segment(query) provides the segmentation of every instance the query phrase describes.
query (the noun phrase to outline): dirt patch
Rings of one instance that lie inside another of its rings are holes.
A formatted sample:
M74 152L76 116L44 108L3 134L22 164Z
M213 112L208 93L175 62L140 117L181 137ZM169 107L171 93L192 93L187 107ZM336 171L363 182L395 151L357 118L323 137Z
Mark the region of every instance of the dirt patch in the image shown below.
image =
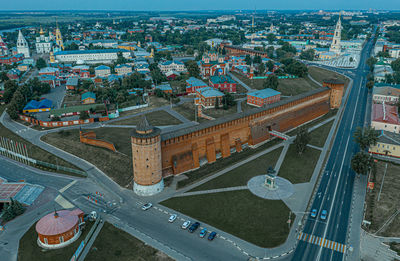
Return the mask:
M400 213L394 217L395 213L400 209L400 203L398 199L398 195L400 190L400 184L398 181L400 177L400 166L389 162L378 161L376 165L376 170L373 169L370 180L374 182L374 189L371 191L367 191L366 201L367 207L365 218L366 220L371 222L371 225L367 228L371 233L375 233L379 230L378 235L390 237L400 237ZM387 221L389 223L380 230ZM381 191L379 196L380 189Z

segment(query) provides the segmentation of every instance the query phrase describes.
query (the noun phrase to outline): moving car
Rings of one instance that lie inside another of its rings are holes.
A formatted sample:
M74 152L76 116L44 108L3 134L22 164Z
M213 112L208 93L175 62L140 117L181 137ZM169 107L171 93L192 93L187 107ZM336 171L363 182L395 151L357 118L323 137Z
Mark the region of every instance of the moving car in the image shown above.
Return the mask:
M197 230L197 229L200 225L200 223L198 222L196 222L192 224L189 228L189 232L192 233L196 230Z
M327 210L322 210L321 215L321 219L324 220L327 218Z
M201 231L199 236L202 238L204 238L205 237L207 233L207 229L205 228L204 227Z
M190 226L191 222L189 221L185 221L182 225L182 229L186 229Z
M177 215L176 214L172 214L169 218L168 222L169 221L171 223L175 221L177 217Z
M146 203L146 204L142 206L142 210L145 210L143 211L150 209L152 207L152 203Z
M208 237L208 240L211 241L216 237L217 233L214 231L210 233Z
M311 217L314 218L317 216L317 209L313 209L311 212Z

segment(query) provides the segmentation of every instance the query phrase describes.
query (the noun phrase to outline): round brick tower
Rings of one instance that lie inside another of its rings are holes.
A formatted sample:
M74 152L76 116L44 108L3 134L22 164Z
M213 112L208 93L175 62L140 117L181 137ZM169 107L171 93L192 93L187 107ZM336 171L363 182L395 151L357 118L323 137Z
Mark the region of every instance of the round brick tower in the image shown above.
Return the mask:
M331 89L330 98L330 105L331 109L335 108L339 108L341 104L344 88L344 82L336 78L330 78L332 79L327 79L323 81L323 86Z
M140 122L134 130L132 131L131 136L132 152L133 162L134 182L133 189L136 194L143 196L150 196L158 193L163 190L164 186L162 175L161 145L160 129L154 127L149 124L145 116L144 115Z

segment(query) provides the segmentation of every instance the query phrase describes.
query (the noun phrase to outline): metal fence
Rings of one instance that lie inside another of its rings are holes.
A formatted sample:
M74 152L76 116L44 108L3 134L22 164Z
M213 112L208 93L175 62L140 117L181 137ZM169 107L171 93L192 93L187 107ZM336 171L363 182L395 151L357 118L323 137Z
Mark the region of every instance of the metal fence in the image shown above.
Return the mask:
M66 172L72 173L84 176L86 177L87 175L87 173L83 171L75 169L62 166L49 163L37 160L36 161L36 165L37 165L49 168L56 170L60 170Z
M71 168L53 164L30 158L28 155L28 151L26 145L20 142L17 142L7 138L0 137L0 154L11 159L18 161L27 165L40 166L48 168L55 170L60 170L69 173L77 174L86 177L87 173L83 171Z

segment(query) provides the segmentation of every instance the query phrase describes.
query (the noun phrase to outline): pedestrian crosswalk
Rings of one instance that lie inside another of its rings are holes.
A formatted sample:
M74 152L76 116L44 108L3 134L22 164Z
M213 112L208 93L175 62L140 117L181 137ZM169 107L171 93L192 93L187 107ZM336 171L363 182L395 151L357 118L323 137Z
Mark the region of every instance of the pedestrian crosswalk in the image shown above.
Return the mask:
M298 240L300 240L313 244L321 246L327 248L331 249L338 252L343 253L345 252L346 246L343 244L333 241L327 239L312 235L306 233L300 232L298 236Z

